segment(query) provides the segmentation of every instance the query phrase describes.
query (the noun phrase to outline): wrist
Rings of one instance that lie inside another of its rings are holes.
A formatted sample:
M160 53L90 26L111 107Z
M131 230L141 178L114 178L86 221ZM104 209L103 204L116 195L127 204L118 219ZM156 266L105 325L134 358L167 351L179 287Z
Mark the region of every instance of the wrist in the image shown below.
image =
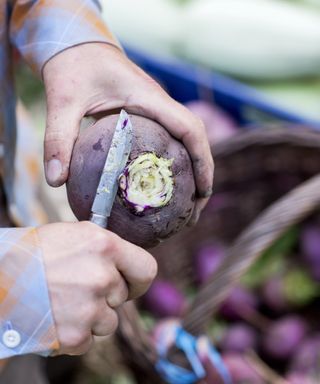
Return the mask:
M49 58L43 65L41 69L41 75L44 82L50 75L52 68L55 68L56 64L61 62L61 70L64 70L65 66L63 64L66 60L73 67L77 62L77 65L81 65L81 63L86 56L91 55L92 50L98 50L102 53L101 49L104 49L104 54L108 54L109 51L112 55L121 53L125 56L125 53L121 45L115 40L113 41L107 41L103 42L99 41L85 42L70 46L60 51L54 55Z

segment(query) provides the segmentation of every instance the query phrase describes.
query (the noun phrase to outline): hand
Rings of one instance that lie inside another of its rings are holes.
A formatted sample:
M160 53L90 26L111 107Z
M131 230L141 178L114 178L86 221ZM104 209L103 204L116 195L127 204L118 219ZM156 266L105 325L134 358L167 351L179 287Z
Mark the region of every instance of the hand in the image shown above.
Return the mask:
M61 348L57 353L66 354L82 354L88 350L92 342L92 335L103 336L111 334L117 329L118 319L115 309L129 299L136 298L145 292L156 275L157 266L153 257L142 249L122 239L116 235L89 222L81 222L79 223L64 223L50 224L37 228L38 234L42 248L48 287L57 333Z
M196 222L212 191L213 173L213 162L203 123L183 106L170 98L160 86L138 67L134 64L118 49L107 44L99 43L87 43L67 49L50 59L44 67L43 74L47 100L47 124L45 138L45 168L47 181L52 186L60 186L67 180L70 160L74 143L78 135L81 118L85 116L121 108L125 108L130 113L142 115L158 121L174 136L183 142L190 154L193 164L198 196L195 210L190 222Z

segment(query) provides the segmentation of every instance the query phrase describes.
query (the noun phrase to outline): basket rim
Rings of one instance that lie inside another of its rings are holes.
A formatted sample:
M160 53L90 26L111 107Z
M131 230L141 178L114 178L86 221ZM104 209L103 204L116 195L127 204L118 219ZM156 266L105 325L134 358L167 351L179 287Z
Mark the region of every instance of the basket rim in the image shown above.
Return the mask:
M278 238L291 226L308 216L316 207L320 206L320 175L316 175L301 184L279 199L275 201L255 218L228 247L226 260L203 287L199 290L195 298L181 320L184 327L187 331L195 335L201 334L207 321L213 314L217 307L225 297L230 290L220 285L227 268L229 268L228 261L239 263L239 270L232 265L228 278L231 283L230 289L267 247L271 245ZM243 132L217 144L213 151L215 157L223 157L240 151L251 146L265 146L285 144L290 145L297 145L301 147L320 148L320 133L304 126L297 126L293 128L273 126L260 129L254 129ZM136 306L132 303L127 303L120 316L120 327L121 339L125 338L135 352L147 360L149 365L155 363L157 354L147 331L143 329ZM130 329L130 335L125 331Z
M303 147L320 148L320 131L315 131L314 129L304 126L297 125L293 126L283 126L271 125L263 128L253 128L246 130L244 130L235 135L216 144L212 148L212 152L215 157L225 156L234 153L239 152L244 149L251 146L265 146L286 144L289 145L297 145Z

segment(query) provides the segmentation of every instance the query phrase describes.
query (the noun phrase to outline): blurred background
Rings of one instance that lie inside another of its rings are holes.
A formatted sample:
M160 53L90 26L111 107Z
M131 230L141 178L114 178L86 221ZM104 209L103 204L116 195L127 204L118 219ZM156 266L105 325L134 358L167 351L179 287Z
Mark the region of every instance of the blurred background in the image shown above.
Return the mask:
M150 333L162 318L181 316L210 276L217 269L235 238L261 211L302 182L320 171L320 139L316 133L320 125L320 0L102 0L103 14L109 26L120 41L129 57L154 77L171 96L183 103L204 121L210 143L217 146L217 171L216 192L188 244L185 240L189 235L183 233L155 252L160 264L160 277L139 304L139 326ZM320 265L320 231L319 216L316 210L296 225L288 223L285 233L269 248L233 290L207 328L208 335L224 356L235 383L320 384L320 333L319 329ZM120 348L114 339L99 339L94 349L81 360L70 358L55 359L49 366L53 383L116 384L153 383L146 371L144 380L137 375L124 350L136 342L132 336ZM41 147L45 124L45 98L42 84L17 57L16 85L19 97L28 111ZM75 220L66 200L65 187L54 189L47 187L42 173L41 188L55 219ZM179 253L181 260L172 268L172 257ZM240 140L240 149L232 143L248 133ZM60 374L57 366L65 367Z

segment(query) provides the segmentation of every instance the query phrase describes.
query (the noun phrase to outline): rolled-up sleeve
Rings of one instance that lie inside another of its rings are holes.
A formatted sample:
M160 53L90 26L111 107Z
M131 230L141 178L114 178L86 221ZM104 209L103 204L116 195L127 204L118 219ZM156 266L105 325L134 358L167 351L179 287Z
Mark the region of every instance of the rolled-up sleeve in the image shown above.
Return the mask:
M46 356L59 348L50 302L46 280L41 248L35 228L0 228L0 359L23 354L34 353Z
M76 45L89 42L101 42L110 44L119 47L119 43L107 28L100 14L101 9L98 1L90 0L14 0L10 23L10 34L11 40L21 54L33 69L40 74L44 65L49 59L63 50Z

